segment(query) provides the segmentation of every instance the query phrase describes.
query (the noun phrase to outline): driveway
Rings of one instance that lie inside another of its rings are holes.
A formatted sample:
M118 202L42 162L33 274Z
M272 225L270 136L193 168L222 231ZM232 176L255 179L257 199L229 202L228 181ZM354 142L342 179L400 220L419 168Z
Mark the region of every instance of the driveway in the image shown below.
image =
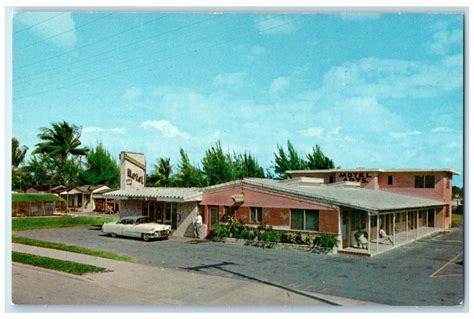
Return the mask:
M187 239L175 239L147 242L125 238L111 238L94 229L82 228L47 229L17 232L17 235L105 250L127 255L140 260L147 265L183 270L204 274L239 279L287 288L391 305L417 306L440 305L458 305L463 302L463 235L462 228L456 228L452 232L429 239L420 240L371 258L344 256L328 256L302 252L261 248Z

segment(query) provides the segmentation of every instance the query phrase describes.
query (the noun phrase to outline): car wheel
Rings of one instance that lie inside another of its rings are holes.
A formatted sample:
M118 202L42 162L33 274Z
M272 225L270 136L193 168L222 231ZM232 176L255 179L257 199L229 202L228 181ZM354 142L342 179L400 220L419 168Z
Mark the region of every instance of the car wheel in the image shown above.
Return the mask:
M142 239L145 241L149 241L150 239L150 235L145 233L143 234L142 235Z
M117 234L115 233L111 233L111 236L114 238L118 237L117 236Z

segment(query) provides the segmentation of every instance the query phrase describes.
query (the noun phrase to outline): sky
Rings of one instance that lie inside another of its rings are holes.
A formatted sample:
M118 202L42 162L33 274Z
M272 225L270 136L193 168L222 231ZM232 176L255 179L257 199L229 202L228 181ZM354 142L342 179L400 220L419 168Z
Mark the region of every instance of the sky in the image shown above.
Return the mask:
M179 159L179 149L183 148L195 164L199 164L206 150L219 139L225 151L251 152L265 168L273 165L277 145L285 145L289 139L303 156L317 144L340 168L453 168L462 174L454 178L454 185L462 185L463 159L463 14L384 13L358 14L197 14L90 12L17 12L13 18L13 130L12 135L32 151L38 141L39 127L50 127L52 122L65 120L82 128L81 141L90 148L102 143L117 160L120 151L144 152L149 166L161 157L170 157L175 165Z

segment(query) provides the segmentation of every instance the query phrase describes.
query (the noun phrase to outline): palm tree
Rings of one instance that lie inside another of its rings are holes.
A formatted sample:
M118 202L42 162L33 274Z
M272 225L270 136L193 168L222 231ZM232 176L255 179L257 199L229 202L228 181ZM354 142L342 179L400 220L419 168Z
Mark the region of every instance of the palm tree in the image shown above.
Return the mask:
M153 172L152 176L156 177L157 180L155 184L157 186L171 186L172 182L171 176L172 172L172 166L170 162L170 158L160 158L158 162L158 165L154 164L153 165Z
M21 190L24 183L24 174L19 166L23 163L28 147L26 146L20 146L19 142L16 138L12 138L12 164L11 168L12 178L12 183L13 189L17 189Z
M13 137L12 140L12 169L14 169L14 170L20 166L24 160L28 147L26 146L21 146L20 148L20 144L17 139Z
M53 180L62 175L67 174L66 169L68 158L70 155L74 158L78 156L85 156L89 150L86 147L80 148L81 143L80 139L81 133L81 129L75 125L67 123L66 121L61 121L63 122L52 123L52 128L40 128L41 133L37 135L43 142L36 144L36 148L32 154L43 154L46 158L55 159L58 163L58 168L52 179Z

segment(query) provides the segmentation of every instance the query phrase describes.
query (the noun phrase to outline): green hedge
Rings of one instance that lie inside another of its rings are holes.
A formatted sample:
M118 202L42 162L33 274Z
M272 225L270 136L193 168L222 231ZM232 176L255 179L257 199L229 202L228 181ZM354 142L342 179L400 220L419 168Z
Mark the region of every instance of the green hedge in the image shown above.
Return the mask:
M17 193L13 193L12 196L12 202L31 202L42 201L55 202L59 202L64 201L61 197L53 194L31 194Z

